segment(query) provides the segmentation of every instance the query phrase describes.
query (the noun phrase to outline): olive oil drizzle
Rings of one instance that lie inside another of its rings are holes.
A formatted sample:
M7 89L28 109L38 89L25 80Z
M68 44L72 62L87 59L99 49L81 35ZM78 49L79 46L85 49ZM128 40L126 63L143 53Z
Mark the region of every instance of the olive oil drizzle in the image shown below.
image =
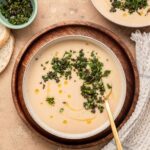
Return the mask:
M65 106L72 111L77 112L77 111L81 111L83 109L77 109L73 107L67 102L65 102L64 105Z
M81 122L86 122L88 124L92 123L93 120L96 119L97 115L95 115L95 116L91 118L87 118L83 119L75 118L71 117L71 119Z

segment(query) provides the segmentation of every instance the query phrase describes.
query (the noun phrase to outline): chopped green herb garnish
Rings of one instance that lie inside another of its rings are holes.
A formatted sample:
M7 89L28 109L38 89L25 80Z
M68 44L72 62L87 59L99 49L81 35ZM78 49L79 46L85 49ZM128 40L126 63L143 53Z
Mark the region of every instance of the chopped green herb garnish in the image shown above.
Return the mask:
M44 83L42 88L45 89L45 85Z
M137 12L138 14L138 10L145 8L148 6L148 0L110 0L110 1L112 5L112 8L111 6L110 12L116 12L118 8L119 9L124 11L127 10L128 10L128 11L131 15L132 13Z
M60 108L59 112L62 113L64 112L64 108Z
M104 73L102 75L102 77L108 77L111 72L110 70L108 70L104 71Z
M60 81L59 77L58 77L56 72L49 71L47 74L48 75L42 76L42 80L43 78L44 82L48 82L46 81L51 80L53 79L58 83Z
M45 64L48 64L49 62L50 61L46 61Z
M1 13L11 24L16 25L24 24L24 23L28 22L28 21L32 14L33 10L33 9L32 5L31 0L3 0L5 1L1 1L0 6L0 11Z
M103 112L104 108L104 106L100 105L99 104L98 108L101 114Z
M52 105L56 104L55 103L54 97L47 97L46 100L48 103L48 104Z
M46 70L46 67L43 67L43 70Z
M47 74L42 76L43 81L46 82L49 80L55 80L57 83L60 82L60 78L65 77L65 79L69 79L68 80L72 78L72 72L74 71L81 80L82 78L83 83L81 87L81 94L86 100L83 104L83 105L86 110L90 110L93 113L95 113L97 108L101 114L102 113L104 108L102 105L104 104L103 97L106 91L106 88L103 81L103 78L105 78L109 76L111 72L110 70L104 70L104 65L98 58L96 53L92 52L89 58L86 57L84 52L83 49L81 49L75 59L73 56L73 52L72 50L68 51L65 52L62 58L54 57L51 62L52 69ZM107 88L110 89L110 87L113 88L108 84L107 83ZM67 102L63 102L64 105ZM74 82L76 82L75 79Z
M113 87L109 84L107 84L107 88L110 89Z
M64 102L61 103L66 104L68 103L64 101Z

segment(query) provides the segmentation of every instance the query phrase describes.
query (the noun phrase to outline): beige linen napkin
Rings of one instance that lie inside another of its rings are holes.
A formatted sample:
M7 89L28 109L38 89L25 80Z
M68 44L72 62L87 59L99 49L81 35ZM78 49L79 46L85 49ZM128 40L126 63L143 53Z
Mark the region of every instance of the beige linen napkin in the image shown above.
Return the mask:
M140 92L137 104L135 110L130 118L127 122L121 129L119 133L120 138L123 145L123 149L126 150L150 150L150 33L142 33L139 31L134 32L136 33L132 33L131 38L135 43L136 45L136 58L140 79ZM113 139L109 144L104 147L103 150L117 150Z

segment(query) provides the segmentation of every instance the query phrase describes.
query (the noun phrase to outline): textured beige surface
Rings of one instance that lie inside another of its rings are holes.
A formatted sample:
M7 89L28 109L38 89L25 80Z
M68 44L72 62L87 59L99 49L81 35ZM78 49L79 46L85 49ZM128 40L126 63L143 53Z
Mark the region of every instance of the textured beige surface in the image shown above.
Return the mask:
M11 94L11 78L13 66L16 58L19 52L30 38L36 33L41 30L48 26L62 21L77 20L91 21L97 23L106 27L114 32L124 40L134 56L134 46L132 42L131 42L129 38L132 31L135 31L135 29L121 27L110 22L103 18L92 5L90 0L38 0L39 6L38 15L34 23L27 28L20 30L13 31L14 35L16 39L15 50L13 56L9 65L6 69L0 76L0 150L59 150L59 148L50 144L34 133L25 125L19 117L14 106ZM150 31L150 28L145 28L144 31ZM98 150L98 146L92 149Z

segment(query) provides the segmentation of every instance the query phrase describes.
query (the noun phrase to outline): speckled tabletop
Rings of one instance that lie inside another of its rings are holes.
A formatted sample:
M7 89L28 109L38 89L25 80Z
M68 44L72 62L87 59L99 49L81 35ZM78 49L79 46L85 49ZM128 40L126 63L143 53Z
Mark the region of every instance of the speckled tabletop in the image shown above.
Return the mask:
M131 41L129 37L130 37L131 32L135 31L136 29L127 28L116 25L108 21L99 14L92 4L90 0L38 0L39 9L38 10L38 15L35 21L28 27L22 30L14 30L13 33L15 37L16 41L15 48L12 58L8 66L4 72L0 76L0 150L58 150L63 148L57 147L44 140L39 136L30 130L23 122L18 115L12 100L11 89L11 80L12 72L15 61L15 59L20 51L26 43L34 34L43 29L55 23L72 20L78 20L91 21L95 23L99 24L115 32L118 36L122 38L126 44L130 49L134 57L134 45ZM143 31L150 31L150 27L148 28L140 29ZM100 148L97 146L91 149L93 150L97 150Z

